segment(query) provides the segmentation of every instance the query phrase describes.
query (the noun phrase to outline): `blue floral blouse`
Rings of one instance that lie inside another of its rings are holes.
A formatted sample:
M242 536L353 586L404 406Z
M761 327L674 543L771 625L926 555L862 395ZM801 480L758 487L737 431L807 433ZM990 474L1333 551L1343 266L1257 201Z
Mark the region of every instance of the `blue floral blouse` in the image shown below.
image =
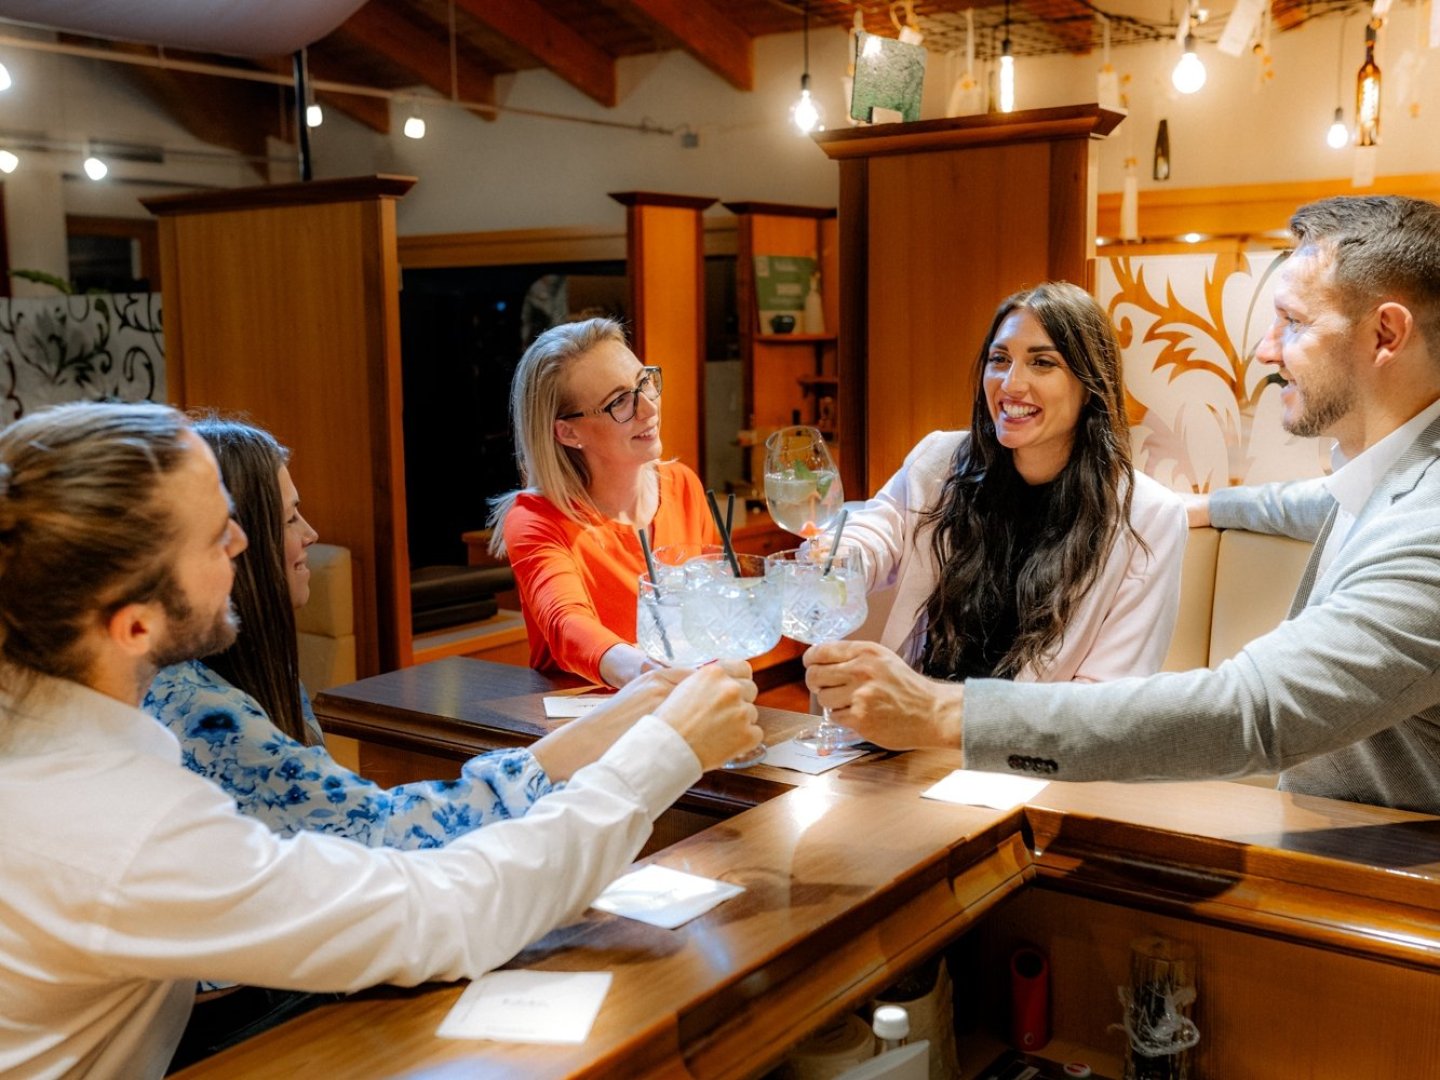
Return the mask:
M419 848L444 846L449 840L492 821L523 816L534 802L554 787L529 750L497 751L467 760L458 780L414 782L386 790L337 764L322 745L303 745L280 732L253 699L197 660L162 668L150 688L142 707L163 722L180 741L184 766L222 786L235 799L241 812L260 820L282 836L306 830L343 835L371 847ZM319 731L308 697L301 693L306 725Z

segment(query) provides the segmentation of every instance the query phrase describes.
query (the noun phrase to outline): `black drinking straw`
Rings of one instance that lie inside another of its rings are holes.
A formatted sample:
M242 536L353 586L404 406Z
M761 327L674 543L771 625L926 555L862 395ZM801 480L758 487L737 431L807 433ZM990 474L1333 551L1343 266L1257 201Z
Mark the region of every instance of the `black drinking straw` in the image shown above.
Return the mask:
M735 503L735 496L732 491L727 494L727 502L725 518L725 532L730 533L733 528L733 514Z
M713 489L706 489L706 497L717 529L720 533L725 555L736 578L741 578L741 571L732 546L730 533L720 512L715 494Z
M842 507L837 522L830 552L822 571L822 577L828 576L832 569L839 547L840 538L848 518L848 510Z
M655 619L667 660L673 663L674 654L665 629L659 606L660 590L656 567L646 531L642 529L636 529L655 599Z

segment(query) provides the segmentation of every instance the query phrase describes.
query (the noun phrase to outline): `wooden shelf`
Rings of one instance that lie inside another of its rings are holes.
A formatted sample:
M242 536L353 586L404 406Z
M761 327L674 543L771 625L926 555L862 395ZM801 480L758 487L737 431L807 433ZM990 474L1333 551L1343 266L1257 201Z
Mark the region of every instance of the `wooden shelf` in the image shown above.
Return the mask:
M836 342L836 334L809 334L803 333L771 334L757 333L754 337L755 342L770 345L810 345Z

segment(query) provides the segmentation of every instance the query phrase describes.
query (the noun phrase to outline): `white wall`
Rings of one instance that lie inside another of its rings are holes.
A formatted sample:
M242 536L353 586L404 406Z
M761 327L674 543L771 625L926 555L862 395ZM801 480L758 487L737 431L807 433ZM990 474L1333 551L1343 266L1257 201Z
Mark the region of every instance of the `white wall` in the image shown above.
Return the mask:
M806 139L790 133L786 111L798 92L801 36L780 34L755 42L755 91L738 92L684 53L676 52L619 61L620 105L607 111L545 70L500 79L501 104L626 123L687 124L701 136L699 148L684 149L679 138L507 113L491 123L442 105L425 110L430 135L416 143L400 134L406 107L396 104L393 132L383 137L329 110L325 124L312 133L316 176L328 177L386 171L417 175L421 181L399 207L399 224L404 234L566 226L618 226L624 214L607 192L640 189L753 200L831 205L838 198L837 166ZM1118 191L1127 152L1140 159L1141 188L1152 187L1150 161L1157 120L1169 119L1174 187L1348 178L1351 152L1329 150L1323 140L1336 103L1336 62L1342 24L1346 37L1341 95L1348 118L1353 112L1353 78L1363 53L1363 19L1328 17L1273 38L1274 80L1259 87L1254 57L1230 58L1200 46L1211 77L1201 93L1183 99L1170 88L1169 72L1178 54L1173 43L1116 48L1113 63L1131 76L1130 117L1102 148L1101 190ZM91 133L111 139L174 146L197 145L106 64L10 50L3 57L16 77L16 87L0 98L0 132L35 131L78 140ZM1420 118L1411 119L1401 98L1404 51L1414 51L1422 8L1396 3L1382 41L1385 100L1379 175L1440 172L1440 142L1431 134L1440 111L1440 55L1429 49L1417 81ZM19 192L20 180L7 180L11 249L51 259L64 224L54 221L58 203L68 213L142 215L136 196L167 189L63 180L60 199ZM1018 63L1018 106L1024 108L1093 101L1097 56L1023 59ZM843 121L840 80L845 64L846 34L833 28L810 35L814 90L832 124ZM243 163L196 164L176 161L160 166L116 166L116 174L222 186L257 183L256 173ZM927 109L941 107L958 66L951 57L930 56ZM50 166L78 174L79 154Z

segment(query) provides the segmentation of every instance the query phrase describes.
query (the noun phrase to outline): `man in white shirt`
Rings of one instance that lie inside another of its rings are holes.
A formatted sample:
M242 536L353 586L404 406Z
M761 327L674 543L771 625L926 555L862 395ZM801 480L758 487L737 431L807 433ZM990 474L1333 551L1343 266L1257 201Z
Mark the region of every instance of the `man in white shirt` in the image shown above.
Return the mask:
M304 990L347 991L378 983L473 977L504 962L527 943L578 912L635 857L657 815L702 773L758 742L752 684L715 669L641 689L600 725L581 724L535 752L549 772L573 775L565 789L540 800L525 818L491 825L433 851L374 849L317 833L284 840L245 817L219 788L180 767L175 737L136 707L157 667L226 646L236 633L228 596L235 558L246 547L210 451L177 412L160 406L73 405L25 417L0 434L0 841L0 1074L7 1076L160 1076L180 1036L198 977Z
M1284 534L1317 542L1289 619L1218 668L1086 686L1017 684L977 679L960 686L926 680L874 644L845 642L814 647L806 654L808 684L839 720L889 748L936 745L961 747L971 768L1032 773L1067 780L1146 780L1220 778L1278 771L1287 790L1440 814L1440 206L1400 197L1341 197L1302 207L1290 221L1298 246L1280 271L1274 324L1256 354L1283 377L1284 427L1297 435L1334 437L1347 463L1327 480L1222 491L1194 500L1190 522Z

